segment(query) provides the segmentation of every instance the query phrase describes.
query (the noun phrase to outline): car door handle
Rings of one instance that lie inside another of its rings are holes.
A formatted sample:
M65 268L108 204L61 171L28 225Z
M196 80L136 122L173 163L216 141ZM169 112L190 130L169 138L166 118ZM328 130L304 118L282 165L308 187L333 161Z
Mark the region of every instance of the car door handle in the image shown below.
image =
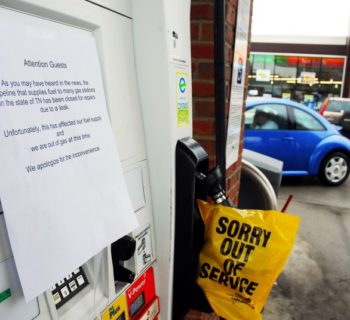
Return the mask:
M284 141L294 141L294 138L289 136L286 136L281 139Z

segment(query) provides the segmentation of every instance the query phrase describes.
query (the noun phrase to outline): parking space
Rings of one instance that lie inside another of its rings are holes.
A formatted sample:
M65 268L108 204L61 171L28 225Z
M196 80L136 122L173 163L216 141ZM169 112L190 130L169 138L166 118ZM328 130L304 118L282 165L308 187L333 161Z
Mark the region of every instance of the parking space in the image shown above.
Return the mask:
M299 215L302 219L298 237L292 253L286 266L276 285L273 289L264 311L264 320L345 320L350 319L350 190L350 179L340 187L329 187L321 186L310 179L293 178L293 179L284 180L278 197L280 209L283 205L289 194L293 194L294 198L287 211L293 214Z

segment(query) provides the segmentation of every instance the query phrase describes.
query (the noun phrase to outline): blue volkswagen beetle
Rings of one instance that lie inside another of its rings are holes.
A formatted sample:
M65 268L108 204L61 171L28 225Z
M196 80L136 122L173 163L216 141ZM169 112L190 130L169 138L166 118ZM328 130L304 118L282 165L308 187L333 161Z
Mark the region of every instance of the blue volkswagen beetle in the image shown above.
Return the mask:
M341 135L336 128L320 115L312 110L298 103L287 100L274 98L266 99L255 98L247 101L245 116L245 127L244 148L252 150L280 160L284 162L283 173L284 176L301 176L312 175L317 176L323 183L334 186L342 184L348 177L350 169L350 141Z

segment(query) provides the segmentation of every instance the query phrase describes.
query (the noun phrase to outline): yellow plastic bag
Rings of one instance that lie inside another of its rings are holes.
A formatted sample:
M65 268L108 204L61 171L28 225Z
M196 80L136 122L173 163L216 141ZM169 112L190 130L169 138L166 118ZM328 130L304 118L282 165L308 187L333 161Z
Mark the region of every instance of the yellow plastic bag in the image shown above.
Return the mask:
M262 319L261 311L268 297L270 291L288 258L294 243L300 221L299 217L275 211L251 210L243 210L217 205L212 205L202 201L198 201L199 208L205 225L205 242L200 254L198 275L197 282L204 292L211 306L217 315L228 320L249 320Z

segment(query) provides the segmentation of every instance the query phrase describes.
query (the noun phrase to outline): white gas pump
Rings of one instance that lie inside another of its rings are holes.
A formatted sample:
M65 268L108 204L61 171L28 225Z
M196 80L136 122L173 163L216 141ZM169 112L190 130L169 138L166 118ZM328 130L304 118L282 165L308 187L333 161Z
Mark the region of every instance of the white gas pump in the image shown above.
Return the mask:
M190 0L173 1L169 0L96 0L92 1L74 0L48 1L42 0L0 0L0 15L14 14L20 22L22 17L40 19L70 28L83 30L94 37L99 59L109 116L130 198L140 226L99 253L61 278L36 299L26 302L23 296L9 242L4 217L6 213L0 215L0 319L23 320L34 319L38 320L115 319L172 319L172 299L174 248L175 196L175 147L178 140L192 135L191 68L190 43ZM71 52L73 56L85 52Z

